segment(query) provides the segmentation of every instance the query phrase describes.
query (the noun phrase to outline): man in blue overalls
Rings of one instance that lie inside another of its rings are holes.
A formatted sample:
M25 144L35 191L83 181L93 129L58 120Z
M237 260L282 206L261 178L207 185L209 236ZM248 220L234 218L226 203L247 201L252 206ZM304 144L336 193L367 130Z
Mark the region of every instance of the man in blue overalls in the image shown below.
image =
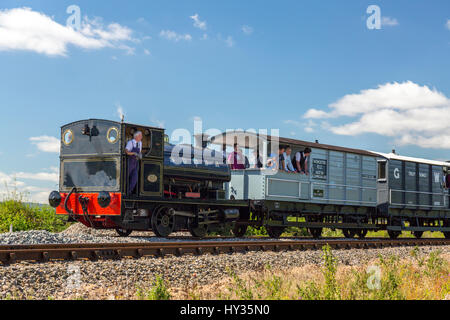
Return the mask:
M134 135L134 139L128 141L126 146L125 151L128 156L128 179L129 183L128 188L128 195L135 193L135 189L137 185L138 180L139 166L139 161L142 157L141 150L142 152L142 132L138 131Z

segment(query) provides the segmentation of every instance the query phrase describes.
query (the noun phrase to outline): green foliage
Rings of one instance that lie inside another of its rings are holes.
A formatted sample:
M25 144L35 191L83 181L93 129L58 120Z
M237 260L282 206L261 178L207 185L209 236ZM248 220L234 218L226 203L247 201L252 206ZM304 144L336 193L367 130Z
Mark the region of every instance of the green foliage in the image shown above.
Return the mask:
M380 300L395 300L406 299L400 289L402 282L402 273L401 267L398 256L392 256L386 259L380 256L380 264L383 270L383 275L381 279L381 287L379 290L375 290L375 297Z
M439 273L445 273L445 272L447 261L445 260L440 256L442 252L441 250L437 250L431 252L426 262L426 267L425 271L424 271L426 275L431 276L434 274Z
M169 300L171 299L171 295L168 289L165 281L160 275L156 275L155 279L150 290L145 290L141 288L138 288L136 294L138 299L141 300Z
M233 293L239 298L237 299L246 300L252 300L254 299L254 295L250 286L247 285L243 279L238 276L234 270L228 269L227 271L233 281L232 285L228 288L229 294L224 295L222 298L229 299ZM260 283L257 283L255 287L258 288L260 287Z
M300 237L305 237L310 236L310 235L306 228L302 228L294 227L291 226L286 228L284 234L283 232L283 236Z
M325 279L324 296L325 299L329 300L340 299L339 291L339 287L336 280L336 276L338 263L337 260L332 253L331 248L328 244L322 248L323 252L322 259L323 257L324 266L322 269L322 273Z
M337 271L338 263L332 252L331 248L328 244L325 246L323 246L322 251L323 267L321 268L321 272L324 279L324 285L318 285L313 282L308 282L305 287L296 286L301 299L314 300L335 300L340 299L340 293L341 289L336 279L336 275Z
M2 202L0 202L0 233L8 232L12 224L13 231L44 230L51 232L59 232L65 229L69 225L65 219L56 215L54 209L47 205L43 206L28 204L23 201L24 197L14 192L9 195L9 197Z
M343 234L342 230L333 230L328 228L324 228L322 233L322 237L326 238L327 237L343 237Z
M245 236L268 236L268 234L265 228L266 227L255 227L249 226L246 231Z

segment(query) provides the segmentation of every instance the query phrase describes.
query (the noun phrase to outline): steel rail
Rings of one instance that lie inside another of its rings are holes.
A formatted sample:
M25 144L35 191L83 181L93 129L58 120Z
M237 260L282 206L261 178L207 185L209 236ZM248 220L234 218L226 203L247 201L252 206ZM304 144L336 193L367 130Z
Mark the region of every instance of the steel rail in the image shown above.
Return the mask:
M200 255L208 253L212 254L257 251L280 251L303 250L317 250L328 244L332 249L346 249L357 248L361 249L406 246L422 246L429 245L433 246L450 245L450 239L417 239L406 238L402 239L333 239L303 240L229 241L191 241L169 242L133 243L113 243L61 244L17 245L0 245L0 261L5 265L23 261L47 262L49 261L86 259L94 261L103 259L140 258L146 256L162 257L166 255L180 256L186 254Z

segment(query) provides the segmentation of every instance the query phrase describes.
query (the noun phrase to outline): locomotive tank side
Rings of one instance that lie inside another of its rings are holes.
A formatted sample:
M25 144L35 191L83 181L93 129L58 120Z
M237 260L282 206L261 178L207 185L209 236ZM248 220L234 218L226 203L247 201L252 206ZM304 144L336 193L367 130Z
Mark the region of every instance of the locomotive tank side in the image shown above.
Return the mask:
M166 145L164 149L164 171L167 176L176 178L177 177L187 179L209 180L217 182L226 182L230 181L231 177L229 166L223 163L223 154L214 150L203 148L195 148L192 146L187 146L183 151L190 150L184 155L185 152L177 152L176 146L170 145Z

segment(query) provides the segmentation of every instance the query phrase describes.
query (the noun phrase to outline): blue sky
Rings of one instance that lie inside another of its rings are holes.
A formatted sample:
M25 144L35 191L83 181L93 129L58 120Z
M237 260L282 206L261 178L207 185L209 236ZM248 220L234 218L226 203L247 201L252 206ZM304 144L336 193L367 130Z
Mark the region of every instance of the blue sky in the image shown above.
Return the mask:
M120 106L130 122L164 126L169 134L178 127L193 130L193 117L201 117L204 128L232 129L237 128L279 128L281 136L385 152L395 147L399 154L442 160L450 160L450 127L450 1L118 1L19 1L1 0L0 7L0 105L1 112L0 139L0 192L16 178L18 187L29 192L33 200L42 201L56 185L58 159L55 144L62 124L85 118L104 118L118 120L117 110ZM68 31L66 8L76 4L81 10L82 30ZM381 29L368 29L366 22L371 15L365 11L373 3L381 9Z

